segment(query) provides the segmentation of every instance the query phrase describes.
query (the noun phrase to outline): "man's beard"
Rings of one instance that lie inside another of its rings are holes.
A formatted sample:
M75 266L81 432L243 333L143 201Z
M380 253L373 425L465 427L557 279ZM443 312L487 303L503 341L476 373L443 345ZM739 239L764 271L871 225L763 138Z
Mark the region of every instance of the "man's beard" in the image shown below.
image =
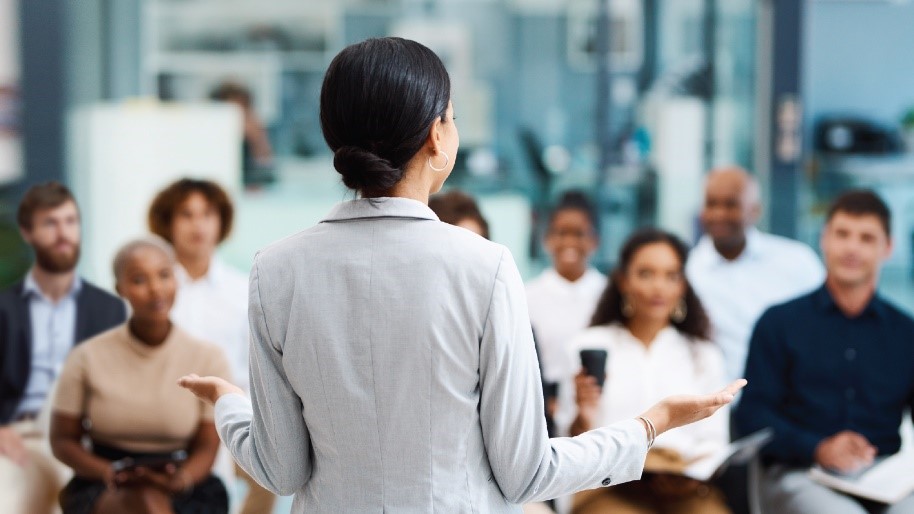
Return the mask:
M51 273L65 273L74 270L78 262L80 254L80 245L77 243L72 245L73 250L71 254L66 254L52 250L59 242L59 241L49 247L34 247L37 265L42 269Z

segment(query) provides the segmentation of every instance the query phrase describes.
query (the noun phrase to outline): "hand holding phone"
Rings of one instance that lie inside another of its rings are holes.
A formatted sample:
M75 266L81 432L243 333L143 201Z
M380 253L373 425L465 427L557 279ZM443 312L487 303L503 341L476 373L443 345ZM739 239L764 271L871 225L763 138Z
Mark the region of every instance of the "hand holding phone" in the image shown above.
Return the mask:
M586 374L595 378L599 387L603 386L606 376L606 365L608 357L608 352L603 349L585 349L580 351L580 356L581 362Z
M128 457L112 462L111 466L115 473L131 471L135 471L140 468L149 469L157 471L163 470L170 465L178 466L187 460L187 452L183 450L179 450L167 455L143 457Z

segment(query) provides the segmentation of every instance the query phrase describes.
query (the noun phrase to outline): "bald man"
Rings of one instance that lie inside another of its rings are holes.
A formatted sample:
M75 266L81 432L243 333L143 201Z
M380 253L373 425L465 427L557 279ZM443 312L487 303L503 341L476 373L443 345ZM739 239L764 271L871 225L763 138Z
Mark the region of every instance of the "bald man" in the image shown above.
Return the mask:
M742 378L751 332L756 322L767 308L813 290L824 282L825 274L822 264L811 248L793 240L761 232L754 227L762 213L758 183L746 170L736 167L713 169L707 176L701 220L705 233L691 253L686 270L687 277L709 313L714 329L714 339L723 349L728 379Z

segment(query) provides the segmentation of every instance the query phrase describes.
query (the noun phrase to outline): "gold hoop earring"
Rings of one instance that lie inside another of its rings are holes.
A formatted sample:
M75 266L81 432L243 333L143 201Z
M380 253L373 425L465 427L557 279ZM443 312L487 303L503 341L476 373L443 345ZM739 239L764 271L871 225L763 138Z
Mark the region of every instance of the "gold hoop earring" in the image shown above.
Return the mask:
M437 172L441 172L446 170L449 163L449 158L448 154L443 151L439 152L445 156L445 163L441 168L437 168L433 166L430 156L427 160L428 165L432 170Z
M685 320L688 311L685 299L681 299L677 305L673 310L671 314L671 318L674 323L681 323Z
M623 316L627 318L631 318L634 314L634 306L630 300L627 296L623 296L622 299L621 311Z

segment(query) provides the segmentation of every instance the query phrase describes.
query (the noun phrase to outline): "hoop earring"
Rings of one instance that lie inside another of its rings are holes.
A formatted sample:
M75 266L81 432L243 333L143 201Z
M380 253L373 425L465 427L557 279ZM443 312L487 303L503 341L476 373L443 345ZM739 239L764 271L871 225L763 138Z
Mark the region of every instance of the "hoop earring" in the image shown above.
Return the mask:
M623 296L622 299L621 312L623 316L627 318L631 318L634 314L634 306L630 300L627 296Z
M685 299L681 299L677 305L671 313L671 320L675 323L681 323L685 320L688 311Z
M434 167L431 160L431 156L427 160L428 165L433 171L440 172L445 171L449 163L449 158L448 154L443 151L439 152L444 155L446 160L445 159L445 163L443 167L439 168Z

